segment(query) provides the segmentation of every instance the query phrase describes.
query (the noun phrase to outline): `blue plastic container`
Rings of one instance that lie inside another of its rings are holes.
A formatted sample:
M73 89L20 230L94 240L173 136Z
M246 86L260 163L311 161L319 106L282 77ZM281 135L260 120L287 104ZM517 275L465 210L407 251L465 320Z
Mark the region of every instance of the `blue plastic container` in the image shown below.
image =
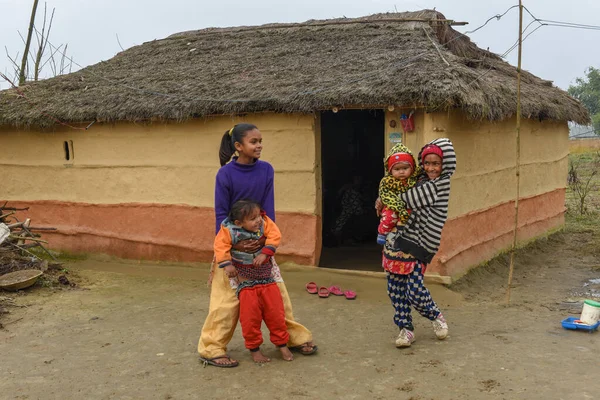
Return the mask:
M576 323L574 322L579 319L576 317L569 317L562 321L562 324L563 328L573 330L583 330L591 332L597 330L600 325L600 321L593 325L591 325Z

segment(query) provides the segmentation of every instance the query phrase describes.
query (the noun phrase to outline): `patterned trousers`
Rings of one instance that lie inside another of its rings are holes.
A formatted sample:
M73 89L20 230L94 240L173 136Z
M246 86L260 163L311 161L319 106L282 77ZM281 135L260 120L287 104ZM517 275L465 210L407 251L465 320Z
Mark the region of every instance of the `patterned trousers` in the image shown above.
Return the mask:
M411 313L411 306L415 308L421 315L433 321L439 316L441 312L433 300L428 289L424 285L421 262L418 261L412 273L404 275L395 274L387 272L387 292L395 309L394 322L400 329L405 328L410 330L414 330Z

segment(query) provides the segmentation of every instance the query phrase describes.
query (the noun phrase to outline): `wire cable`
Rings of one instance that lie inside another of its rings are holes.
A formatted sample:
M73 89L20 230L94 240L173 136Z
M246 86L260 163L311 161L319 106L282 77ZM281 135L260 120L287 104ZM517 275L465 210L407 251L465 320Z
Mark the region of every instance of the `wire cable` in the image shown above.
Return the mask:
M600 135L595 131L597 130L593 129L588 131L569 136L569 139L574 138L580 137L586 135L590 134L588 133L593 133L597 136L600 137ZM595 138L592 136L587 136L587 137L591 138Z
M482 78L490 72L494 68L491 66L486 70L480 74L467 84L466 87L470 86ZM444 104L449 100L450 100L452 96L448 96L444 101L440 102L440 104L432 109L428 109L428 112L433 112L437 110ZM516 45L513 44L510 48L501 55L502 58L504 58L514 50L518 45L518 39ZM521 40L523 42L532 34L544 25L540 25L537 27Z
M589 30L593 30L597 31L600 30L600 27L591 27L579 26L563 24L543 23L543 25L548 26L563 27L567 28L582 29ZM541 20L539 21L543 21L545 20Z
M502 58L504 58L517 47L518 47L519 40L517 38L517 40L506 52L501 55ZM522 41L523 42L532 34L543 26L547 26L545 24L541 24L538 26L532 31L523 38ZM527 29L532 23L536 22L538 21L532 21L523 32L524 33L525 33Z
M568 26L584 28L593 29L600 29L600 26L596 25L592 25L575 23L558 21L551 20L539 19L539 21L551 24L558 24Z
M504 16L511 10L515 8L519 7L519 5L514 5L509 8L502 14L497 14L491 17L482 25L471 31L468 31L464 33L464 35L471 34L478 31L479 30L486 26L489 22L495 18L497 21L501 19Z

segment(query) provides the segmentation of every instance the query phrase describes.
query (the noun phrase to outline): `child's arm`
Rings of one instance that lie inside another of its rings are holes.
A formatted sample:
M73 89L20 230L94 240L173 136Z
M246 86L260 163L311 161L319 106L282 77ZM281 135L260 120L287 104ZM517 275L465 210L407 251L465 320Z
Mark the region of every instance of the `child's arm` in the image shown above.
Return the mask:
M225 268L225 273L229 276L235 276L235 269L231 262L231 253L232 246L231 235L228 228L222 226L215 238L214 245L215 260L219 268Z
M384 208L381 214L380 225L379 223L378 232L380 235L384 236L391 232L396 225L398 221L398 216L396 212L388 208Z
M214 246L215 258L217 264L219 268L224 268L225 273L229 278L237 276L237 272L231 261L231 253L232 246L231 235L228 228L222 226L215 238Z
M431 181L423 184L419 186L415 186L404 193L400 194L400 198L405 202L408 209L416 209L433 206L437 202L438 198L437 185Z
M385 185L392 185L387 181L392 181L395 179L390 176L386 176L381 180L379 188L379 198L382 203L382 209L386 207L396 211L408 208L405 203L401 198L399 192L390 190L385 190Z
M264 226L264 230L263 234L266 238L265 246L261 249L261 254L255 258L253 264L257 266L264 264L268 259L274 255L280 243L281 239L281 233L279 229L275 223L267 216L265 216Z
M380 182L378 190L378 200L380 200L381 201L383 193L383 186L385 177L381 179ZM381 205L381 209L383 209L383 202ZM382 210L377 210L380 211Z
M267 216L265 216L264 231L264 235L266 239L265 245L262 250L262 253L270 256L274 255L281 242L281 233L278 227L273 220L272 220Z

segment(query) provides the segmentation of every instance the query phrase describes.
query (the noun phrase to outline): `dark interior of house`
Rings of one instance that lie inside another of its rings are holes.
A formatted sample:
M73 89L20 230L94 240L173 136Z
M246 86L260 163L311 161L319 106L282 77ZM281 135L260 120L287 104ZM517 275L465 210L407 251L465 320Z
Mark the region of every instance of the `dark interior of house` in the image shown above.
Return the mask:
M323 267L344 269L377 270L381 269L381 247L376 244L377 228L379 221L374 209L379 182L383 175L384 139L384 130L385 116L383 110L341 110L336 113L332 111L323 112L321 119L322 196L323 214L323 247L319 265Z

